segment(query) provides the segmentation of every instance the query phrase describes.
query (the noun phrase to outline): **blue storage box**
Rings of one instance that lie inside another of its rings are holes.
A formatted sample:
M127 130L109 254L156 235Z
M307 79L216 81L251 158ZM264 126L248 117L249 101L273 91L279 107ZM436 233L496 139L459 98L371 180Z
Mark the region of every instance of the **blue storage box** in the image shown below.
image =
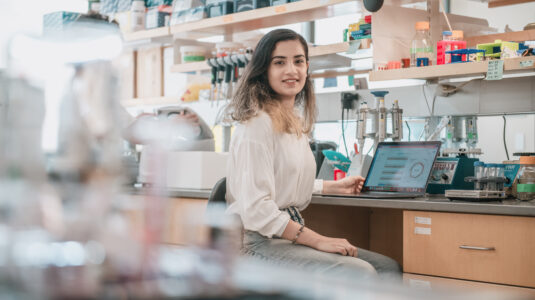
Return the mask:
M50 13L43 15L43 31L45 32L49 30L60 30L79 19L81 15L80 13L61 11Z

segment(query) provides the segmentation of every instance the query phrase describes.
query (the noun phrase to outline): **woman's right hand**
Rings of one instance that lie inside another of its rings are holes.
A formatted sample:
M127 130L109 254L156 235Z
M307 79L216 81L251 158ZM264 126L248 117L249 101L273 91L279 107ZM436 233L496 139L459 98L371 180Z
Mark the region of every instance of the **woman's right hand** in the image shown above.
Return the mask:
M322 237L316 244L314 248L320 251L331 253L338 253L345 256L350 256L357 257L357 248L348 242L346 239L338 238Z

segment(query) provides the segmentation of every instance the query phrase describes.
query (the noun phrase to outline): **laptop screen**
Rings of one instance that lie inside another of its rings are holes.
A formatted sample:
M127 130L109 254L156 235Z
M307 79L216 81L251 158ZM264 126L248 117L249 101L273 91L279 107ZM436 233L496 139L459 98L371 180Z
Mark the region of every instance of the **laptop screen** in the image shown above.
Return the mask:
M379 143L365 181L363 191L409 192L410 193L424 193L427 186L427 182L440 147L441 142L385 142Z

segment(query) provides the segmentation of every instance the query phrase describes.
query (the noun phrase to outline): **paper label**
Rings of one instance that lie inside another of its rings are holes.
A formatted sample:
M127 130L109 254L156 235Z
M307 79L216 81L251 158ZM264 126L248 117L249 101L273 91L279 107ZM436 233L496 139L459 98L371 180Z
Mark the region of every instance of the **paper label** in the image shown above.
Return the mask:
M431 228L421 227L415 227L415 231L414 229L415 234L426 235L431 235Z
M415 221L413 221L417 224L420 224L431 225L431 218L425 217L415 217Z
M522 67L532 67L534 65L534 61L532 60L527 60L525 61L520 61L519 63L521 68Z
M490 60L488 63L488 69L487 73L486 80L498 80L502 79L503 75L503 69L504 61L502 60Z

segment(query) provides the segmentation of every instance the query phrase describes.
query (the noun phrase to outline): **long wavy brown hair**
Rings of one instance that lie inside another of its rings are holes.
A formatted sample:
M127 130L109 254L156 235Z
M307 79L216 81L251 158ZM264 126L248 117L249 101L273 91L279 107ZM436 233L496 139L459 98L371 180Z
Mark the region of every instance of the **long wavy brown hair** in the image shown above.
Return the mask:
M298 40L301 44L305 52L306 61L309 62L308 47L306 41L300 34L288 29L276 29L263 36L256 47L251 60L248 64L239 82L234 96L227 108L227 117L239 122L244 122L255 116L261 111L265 111L271 118L276 131L300 135L301 133L308 134L311 132L315 122L316 114L315 96L313 90L313 85L308 74L303 89L296 95L294 112L283 108L279 96L271 87L268 80L268 69L270 65L272 54L278 42L292 40Z

